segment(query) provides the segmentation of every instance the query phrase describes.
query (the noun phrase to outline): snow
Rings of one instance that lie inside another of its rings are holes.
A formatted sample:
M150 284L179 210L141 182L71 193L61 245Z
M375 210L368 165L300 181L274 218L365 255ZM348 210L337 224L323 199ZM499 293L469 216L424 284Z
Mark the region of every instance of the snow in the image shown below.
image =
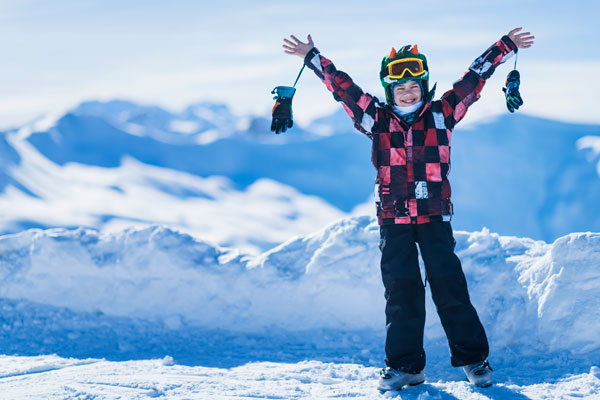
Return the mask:
M178 120L174 120L170 122L169 126L172 131L188 134L194 133L200 129L199 123L192 121Z
M501 384L485 390L474 389L465 382L434 382L404 389L400 392L389 392L382 396L372 389L376 382L375 368L353 364L337 364L314 361L305 361L293 364L259 362L228 369L166 365L160 360L117 363L99 360L83 364L73 364L71 360L54 359L59 364L45 372L43 381L37 374L18 373L0 378L4 396L23 399L36 399L115 398L141 399L154 398L184 399L189 398L224 399L249 399L258 398L281 399L313 399L357 397L363 399L376 399L387 398L425 400L442 399L549 399L558 394L565 398L591 398L600 388L600 379L592 371L561 379L556 382L525 387L513 384ZM32 365L41 364L47 360L36 358L2 357L0 364L26 362ZM25 387L28 393L23 395Z
M295 237L258 256L219 246L160 225L109 233L88 229L35 229L0 237L0 286L1 306L0 343L6 356L0 359L0 393L14 393L17 398L115 398L121 397L216 398L318 398L341 397L381 398L375 389L377 368L381 366L384 328L382 287L378 267L378 226L371 216L344 217L309 235ZM572 233L550 244L525 238L500 236L485 229L478 232L455 232L457 248L470 288L471 296L490 338L492 363L498 384L488 390L476 389L464 382L462 372L449 366L447 344L432 302L428 299L426 328L427 384L383 396L407 399L435 399L592 398L600 392L600 336L600 295L600 233Z
M210 329L255 332L270 328L290 330L315 329L381 329L384 325L382 309L384 305L379 270L378 227L374 219L364 216L341 219L312 234L291 239L267 252L254 256L212 244L162 226L105 233L87 229L30 230L0 238L0 292L3 298L24 300L73 310L134 318L172 320ZM512 237L503 237L484 230L472 233L456 232L457 250L470 286L470 293L491 338L499 346L528 346L552 351L567 350L578 353L600 350L600 299L597 295L600 284L600 233L576 233L560 238L554 244ZM429 339L444 338L438 318L430 317L426 325ZM428 315L435 315L434 305L428 304Z
M26 161L10 169L11 176L20 184L21 188L9 185L0 199L0 207L9 218L2 218L0 226L5 231L18 230L29 223L44 226L77 226L100 227L109 232L131 226L142 227L158 223L168 224L183 231L193 233L213 242L234 247L257 254L290 237L317 229L325 223L346 215L317 196L308 196L287 185L265 178L259 179L241 191L229 178L218 176L201 177L171 169L143 164L133 158L125 157L118 168L108 168L72 163L60 166L48 160L27 142L13 137L8 140L20 156Z
M576 143L578 150L589 150L588 159L592 161L596 160L600 154L600 136L594 136L588 135L580 138ZM600 160L597 164L597 170L599 176L600 174Z
M13 373L0 377L0 384L4 398L21 399L57 399L98 398L107 399L126 398L130 399L161 398L177 399L194 398L227 399L273 398L290 399L312 399L357 397L367 399L389 398L422 400L433 399L595 399L600 390L600 379L597 371L593 368L588 372L568 376L549 383L526 385L500 383L484 390L472 388L467 382L455 381L449 382L437 381L429 382L419 386L406 388L399 392L391 392L381 395L373 388L376 384L376 369L356 364L334 363L325 363L317 361L303 361L292 364L265 362L250 363L229 369L172 365L161 360L114 362L99 360L84 362L48 356L34 357L0 357L0 366L7 364L13 366ZM20 370L23 364L33 366L30 370Z
M595 156L600 154L600 137L596 136L584 136L577 141L577 148L581 150L581 149L585 149L588 148L592 150Z
M287 136L267 136L268 118L233 116L225 105L198 103L178 113L125 101L87 102L64 114L45 117L17 130L0 133L0 234L0 257L0 355L0 398L215 398L282 398L515 399L600 398L600 233L584 232L599 226L593 210L598 200L598 126L569 125L527 117L491 121L475 130L455 132L454 197L458 210L453 227L470 227L470 231L456 230L457 250L469 284L471 297L489 336L496 384L486 390L470 387L460 369L450 368L445 336L429 294L425 335L427 383L382 395L375 390L378 368L382 367L385 328L383 288L379 270L379 232L370 195L374 171L369 164L368 139L344 132L353 128L342 112L317 120L305 131L298 127ZM484 227L488 222L498 231L554 238L551 242L497 234ZM495 195L497 188L516 196ZM481 204L497 211L481 213Z
M219 133L214 140L230 136L235 130L235 123L237 119L224 104L202 103L192 104L180 112L172 112L153 105L140 105L129 101L119 100L114 100L107 102L89 101L81 104L71 111L75 115L82 117L98 117L110 122L116 127L138 136L147 136L166 143L192 144L208 131L215 132L217 127Z

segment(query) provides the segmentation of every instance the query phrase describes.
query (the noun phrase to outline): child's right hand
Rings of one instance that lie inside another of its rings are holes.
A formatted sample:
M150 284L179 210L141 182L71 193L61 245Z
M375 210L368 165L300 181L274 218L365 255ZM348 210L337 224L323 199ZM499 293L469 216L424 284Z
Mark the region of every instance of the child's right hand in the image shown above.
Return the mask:
M298 57L304 58L308 53L311 49L315 47L310 34L307 37L308 43L303 43L293 35L289 36L293 41L284 38L284 43L282 47L286 50L283 51L288 54L295 55L300 56Z

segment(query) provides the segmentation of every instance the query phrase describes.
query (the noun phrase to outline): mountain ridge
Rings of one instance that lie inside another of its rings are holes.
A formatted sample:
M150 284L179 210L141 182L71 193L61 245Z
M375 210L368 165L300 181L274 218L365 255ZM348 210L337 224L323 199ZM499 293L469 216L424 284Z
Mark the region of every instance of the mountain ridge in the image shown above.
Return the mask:
M235 116L226 105L206 102L191 105L179 112L168 111L154 105L140 105L130 101L115 100L107 102L94 101L83 103L60 117L3 134L0 150L7 154L0 177L0 191L12 186L23 192L35 193L11 174L24 160L5 139L12 135L25 141L50 161L62 167L72 164L111 169L118 168L125 159L134 159L144 164L203 177L224 176L231 180L236 190L244 190L255 181L265 178L291 186L304 195L317 196L346 214L358 208L373 214L373 184L376 172L370 161L371 145L368 138L354 130L350 120L342 109L305 126L296 126L284 134L276 135L269 131L269 119L261 116ZM599 176L596 165L599 155L591 141L600 135L600 125L570 124L518 114L511 114L474 126L458 127L453 134L451 182L455 212L453 223L459 229L474 230L486 226L503 234L515 234L551 241L557 237L573 231L600 230L600 218L588 213L600 201Z

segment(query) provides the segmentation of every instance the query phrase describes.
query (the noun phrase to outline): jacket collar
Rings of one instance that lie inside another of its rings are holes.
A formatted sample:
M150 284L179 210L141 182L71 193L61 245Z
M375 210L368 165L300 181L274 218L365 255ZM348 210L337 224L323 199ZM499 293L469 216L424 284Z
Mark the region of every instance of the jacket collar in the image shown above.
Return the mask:
M437 83L435 83L431 90L429 92L424 102L424 104L420 112L418 113L417 118L420 118L426 110L430 108L432 102L435 95L435 94Z

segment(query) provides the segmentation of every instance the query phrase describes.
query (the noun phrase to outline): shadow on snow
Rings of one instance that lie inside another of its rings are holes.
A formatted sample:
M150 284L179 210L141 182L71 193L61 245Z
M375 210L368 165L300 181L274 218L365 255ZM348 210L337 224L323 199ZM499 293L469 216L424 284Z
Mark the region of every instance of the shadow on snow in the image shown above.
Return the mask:
M253 362L270 362L295 363L306 360L336 363L353 363L371 367L381 367L383 363L384 330L347 331L322 329L293 332L276 329L255 333L244 333L190 326L183 321L165 322L110 316L99 313L74 312L66 308L60 308L24 301L0 299L0 354L30 356L46 354L77 358L103 358L110 361L157 359L170 356L180 365L230 368ZM600 351L579 356L568 353L537 352L533 349L492 349L490 359L494 370L495 382L523 386L543 382L553 383L568 375L589 372L594 360L600 359ZM447 345L442 339L434 342L426 341L425 345L428 356L426 374L429 382L464 381L462 369L450 367ZM528 398L502 386L485 389L485 395L493 399L524 399ZM435 398L454 399L452 395L429 384L401 391L403 396L426 391Z

